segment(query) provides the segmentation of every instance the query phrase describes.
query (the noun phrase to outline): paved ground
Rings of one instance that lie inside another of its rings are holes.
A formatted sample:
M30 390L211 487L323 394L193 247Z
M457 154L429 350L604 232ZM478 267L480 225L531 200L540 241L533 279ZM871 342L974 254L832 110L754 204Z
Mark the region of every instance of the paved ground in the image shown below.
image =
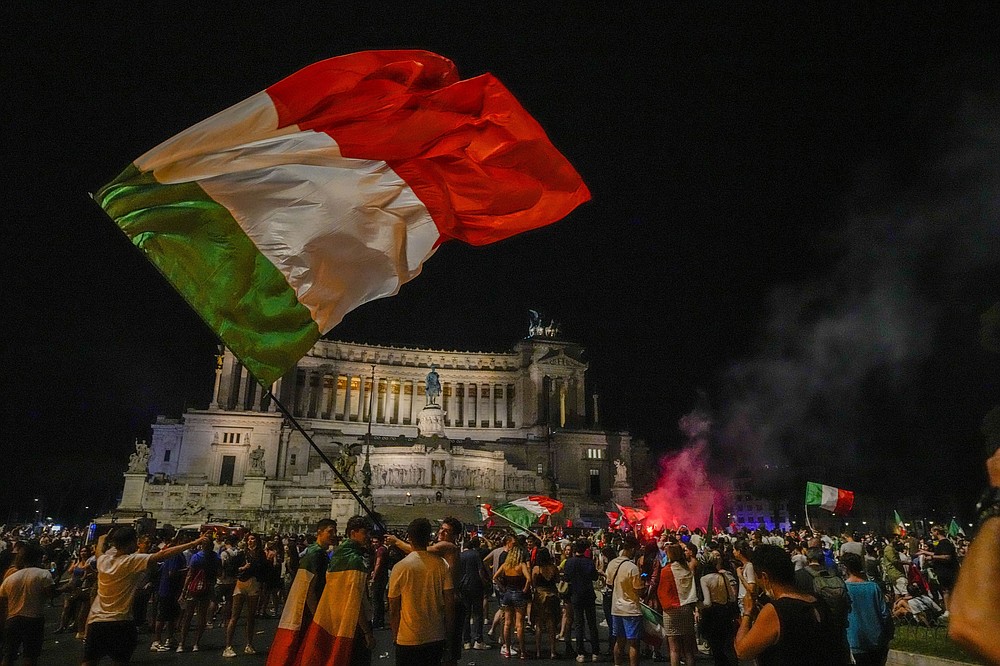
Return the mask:
M266 652L271 643L277 623L277 619L260 619L257 624L257 634L254 644L258 651L257 655L246 655L242 653L245 630L241 623L236 632L238 657L234 659L223 659L220 654L224 646L224 630L220 627L206 630L199 653L152 653L148 651L152 638L151 634L141 632L139 646L133 658L132 664L200 666L204 664L229 664L249 666L266 663ZM82 658L82 642L74 639L72 634L53 634L52 630L58 625L59 608L51 608L47 613L45 641L40 664L44 666L79 664ZM459 666L508 666L519 661L500 658L498 647L494 645L492 649L484 651L464 651ZM395 658L388 630L376 631L377 645L373 655L372 666L394 666ZM600 629L602 649L606 648L607 629L603 625ZM533 650L534 634L528 634L525 638L527 645ZM699 655L698 664L711 663L710 657ZM558 662L565 664L575 663L572 659L564 656ZM558 649L560 654L564 654L566 649L560 642ZM600 662L611 663L610 658L602 657ZM598 605L599 622L603 619ZM644 659L643 663L653 663L648 659ZM102 663L110 664L110 660L105 659Z

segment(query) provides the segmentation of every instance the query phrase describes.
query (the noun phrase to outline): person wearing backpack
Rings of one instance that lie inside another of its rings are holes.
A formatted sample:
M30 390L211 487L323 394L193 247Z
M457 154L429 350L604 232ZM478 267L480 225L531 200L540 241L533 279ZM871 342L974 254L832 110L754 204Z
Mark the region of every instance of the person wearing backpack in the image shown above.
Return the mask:
M708 572L701 577L700 583L703 593L701 616L701 628L710 648L715 666L734 666L736 662L732 647L740 614L738 603L738 581L726 568L719 553L710 550L704 561L705 568Z
M200 648L200 642L206 628L209 602L213 599L215 585L221 565L220 557L214 552L214 543L207 539L190 560L185 580L182 587L183 610L180 627L180 638L176 652L184 652L190 624L197 610L197 621L194 640L191 650L197 652Z
M814 596L824 603L830 612L832 624L836 627L839 639L836 649L841 659L838 663L850 663L849 646L847 640L847 628L851 602L844 580L837 574L824 566L825 556L823 549L814 547L807 551L807 565L804 569L794 572L795 585L800 591Z

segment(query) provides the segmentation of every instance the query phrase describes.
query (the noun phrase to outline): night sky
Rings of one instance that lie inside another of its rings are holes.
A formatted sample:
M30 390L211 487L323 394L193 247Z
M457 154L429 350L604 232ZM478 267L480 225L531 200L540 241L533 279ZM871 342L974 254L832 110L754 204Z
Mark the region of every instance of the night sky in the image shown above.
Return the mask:
M463 3L389 3L374 11L360 4L306 3L174 9L130 3L115 10L2 8L5 139L0 145L6 180L2 361L6 374L0 474L0 523L35 508L68 521L111 508L135 437L148 438L152 419L209 403L215 337L88 197L136 157L166 138L317 60L364 49L421 48L452 58L464 78L491 71L517 96L582 175L594 198L557 224L484 248L445 244L398 296L361 306L326 337L330 339L466 350L507 350L526 334L529 307L561 322L564 334L588 348L590 388L600 394L603 426L629 429L660 453L682 446L677 420L703 400L713 413L716 459L828 467L827 483L872 494L972 498L983 478L982 416L1000 400L1000 358L979 347L979 316L1000 298L1000 34L1000 11L992 3L908 5L904 15L871 3L842 6L775 3L765 9L740 3L647 3L658 9L624 10L607 3L519 3L512 9L468 9Z

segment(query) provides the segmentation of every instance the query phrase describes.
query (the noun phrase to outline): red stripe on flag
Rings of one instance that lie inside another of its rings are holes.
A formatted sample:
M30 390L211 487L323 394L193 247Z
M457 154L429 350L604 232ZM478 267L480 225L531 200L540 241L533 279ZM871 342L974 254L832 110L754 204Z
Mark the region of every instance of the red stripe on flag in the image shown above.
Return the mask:
M316 624L312 624L302 642L298 663L304 666L339 666L350 663L354 637L334 636L325 631Z
M838 489L838 494L836 506L834 510L834 513L839 515L848 513L852 509L854 501L854 492L845 490Z
M341 56L313 64L266 89L279 114L279 128L292 125L330 134L345 157L386 161L427 207L441 235L479 246L557 221L591 196L578 173L550 142L541 127L498 80L488 74L459 82L454 64L438 55L420 51L372 51Z
M301 632L288 629L284 629L279 627L276 631L267 657L266 666L292 666L298 663L297 654Z

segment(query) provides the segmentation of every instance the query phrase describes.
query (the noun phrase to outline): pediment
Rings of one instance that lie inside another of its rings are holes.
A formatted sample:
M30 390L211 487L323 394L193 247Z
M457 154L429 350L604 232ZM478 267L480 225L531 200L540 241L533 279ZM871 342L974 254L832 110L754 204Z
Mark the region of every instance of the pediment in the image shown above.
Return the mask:
M536 361L537 365L564 367L586 369L586 364L580 362L564 353L562 349L552 349Z

